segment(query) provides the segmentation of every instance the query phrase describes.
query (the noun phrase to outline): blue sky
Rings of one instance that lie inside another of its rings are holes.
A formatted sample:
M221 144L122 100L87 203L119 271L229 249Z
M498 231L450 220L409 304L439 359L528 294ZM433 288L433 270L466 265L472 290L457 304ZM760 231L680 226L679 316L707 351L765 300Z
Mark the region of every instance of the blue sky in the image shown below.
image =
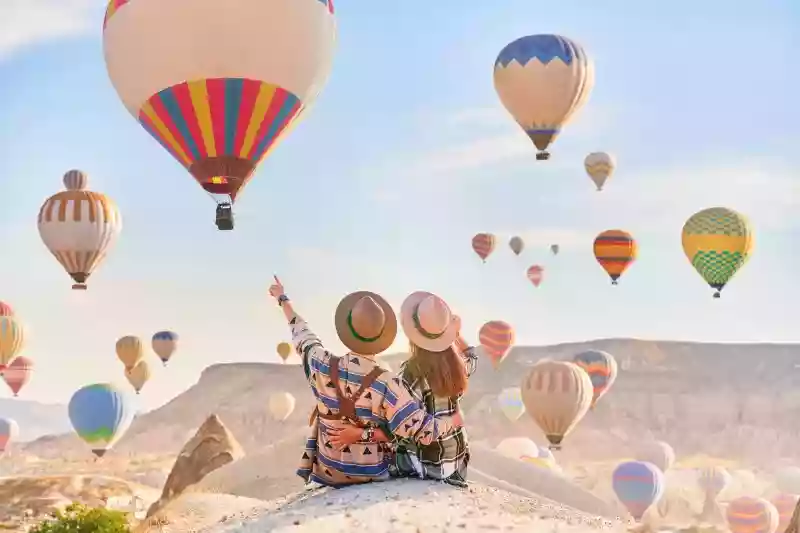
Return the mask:
M800 7L791 0L738 1L602 2L507 0L472 2L410 0L400 3L338 2L339 37L332 75L312 111L266 161L240 199L236 231L219 233L213 225L213 203L174 160L143 131L118 100L105 72L100 31L105 3L99 0L10 0L0 8L0 228L4 254L0 299L10 302L29 329L28 353L39 365L23 398L65 402L76 388L90 382L122 379L113 344L122 334L149 335L165 327L181 333L183 343L170 368L158 369L142 395L142 407L155 407L193 383L208 364L233 361L277 361L274 346L289 335L279 313L264 295L273 272L279 273L298 309L334 350L341 348L332 329L332 312L341 295L360 288L381 292L398 308L404 296L418 288L442 294L461 315L470 336L487 320L503 319L515 325L519 343L543 344L617 336L714 341L796 341L797 252L793 245L800 233L797 150L800 118L794 52L799 47ZM500 105L492 86L492 63L504 44L524 34L561 33L582 43L596 64L596 86L587 104L552 147L553 159L537 164L533 147ZM61 188L61 174L74 166L90 173L90 187L114 197L123 212L124 228L117 245L82 295L71 292L69 279L41 243L34 220L42 201ZM758 239L752 258L717 301L688 263L680 247L680 227L696 210L717 205L729 206L750 216ZM592 240L599 231L619 227L628 230L640 241L640 257L615 288L592 257ZM597 193L581 167L585 154L602 149L616 154L619 168L603 193ZM481 231L496 232L502 243L484 266L470 249L471 235ZM523 273L534 262L546 267L543 285L534 290ZM504 243L517 233L529 244L520 259L513 256ZM546 248L557 241L563 252L553 259Z

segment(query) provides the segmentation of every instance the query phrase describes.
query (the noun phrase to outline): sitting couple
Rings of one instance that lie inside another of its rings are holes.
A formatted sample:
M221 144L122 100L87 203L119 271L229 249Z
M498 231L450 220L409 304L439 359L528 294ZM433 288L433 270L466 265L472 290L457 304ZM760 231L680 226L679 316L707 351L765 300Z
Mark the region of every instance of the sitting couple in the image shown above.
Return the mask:
M411 345L411 356L396 375L380 367L374 357L391 346L397 333L397 319L390 305L379 295L364 291L347 295L335 311L335 325L340 340L351 352L340 358L326 350L304 320L295 313L277 276L269 292L282 308L292 330L293 342L300 357L317 406L311 418L311 434L307 441L298 474L307 481L335 487L399 477L415 477L441 480L457 486L465 486L469 454L467 437L458 406L477 361L474 349L466 344L460 334L460 320L438 296L425 292L415 292L402 304L400 322Z

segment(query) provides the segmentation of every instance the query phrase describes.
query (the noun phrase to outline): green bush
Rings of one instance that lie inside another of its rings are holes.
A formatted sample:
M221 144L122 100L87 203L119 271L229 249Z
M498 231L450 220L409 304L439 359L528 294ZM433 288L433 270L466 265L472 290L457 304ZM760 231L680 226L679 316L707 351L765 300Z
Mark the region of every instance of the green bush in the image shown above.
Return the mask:
M52 519L48 519L30 530L29 533L131 533L130 527L127 520L126 513L102 508L92 508L76 503L70 505L63 511L57 511Z

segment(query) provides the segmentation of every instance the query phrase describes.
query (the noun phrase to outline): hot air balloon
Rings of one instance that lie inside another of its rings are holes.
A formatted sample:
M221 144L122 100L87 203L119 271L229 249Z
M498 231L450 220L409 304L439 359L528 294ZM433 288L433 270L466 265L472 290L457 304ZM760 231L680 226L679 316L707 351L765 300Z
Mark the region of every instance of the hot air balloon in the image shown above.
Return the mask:
M123 363L126 370L132 369L135 365L143 359L143 351L142 342L137 336L123 336L116 343L116 353L119 360Z
M507 323L502 321L491 321L484 324L479 331L479 340L485 354L489 357L494 368L497 369L510 350L514 343L515 335L513 327Z
M528 438L524 437L509 437L500 441L494 449L502 455L519 461L524 456L538 456L540 452L539 447L535 442Z
M487 258L493 251L495 247L495 242L496 240L494 235L485 233L479 233L474 236L472 240L472 247L476 254L485 262Z
M292 351L292 345L286 342L282 342L277 345L277 353L285 363Z
M115 203L105 195L86 190L88 178L82 171L69 171L64 175L63 182L67 190L57 193L45 201L40 210L38 217L38 227L40 235L45 245L76 283L71 287L76 290L83 290L87 288L86 281L103 260L109 250L115 242L122 228L122 220L121 215Z
M509 246L514 254L518 256L520 255L524 248L524 242L521 237L517 236L513 236L509 242Z
M232 205L260 163L308 110L324 86L331 67L336 36L333 0L205 0L188 3L157 0L114 0L109 3L104 20L103 42L106 65L112 83L124 105L140 123L193 177L217 202L217 225L220 230L233 230ZM163 46L163 39L153 39L154 34L184 46Z
M786 467L778 471L776 475L775 482L779 491L791 494L800 494L800 468L791 466L793 467Z
M140 360L133 368L125 370L125 376L128 381L133 387L138 395L151 376L149 366L146 360Z
M620 463L612 474L612 484L614 492L635 520L639 521L650 506L659 501L663 494L665 482L663 472L656 466L649 462L632 461Z
M544 268L539 265L534 265L528 268L526 273L527 277L532 284L537 287L541 284L543 277Z
M0 316L0 372L3 372L7 366L19 353L24 345L25 335L23 327L15 317L11 316Z
M170 331L161 331L154 334L151 341L153 350L162 362L163 366L167 366L169 360L177 348L179 337L177 333Z
M589 409L592 401L593 389L591 380L586 372L578 366L569 362L548 360L537 362L524 380L521 388L523 401L527 412L542 431L551 445L551 449L560 449L563 440L581 420Z
M599 234L594 241L594 253L597 261L610 277L613 285L618 284L618 279L635 260L637 258L638 248L637 244L633 237L627 232L620 230L608 230Z
M101 458L125 433L129 427L134 417L134 410L129 398L126 394L110 383L100 383L85 386L74 393L69 403L68 410L70 420L77 435L91 447L92 453Z
M602 190L605 183L615 170L616 162L614 157L604 152L596 152L588 154L584 161L584 165L587 173L596 186L598 192Z
M730 482L731 476L723 467L713 466L701 469L698 478L698 483L701 489L715 499Z
M560 248L561 247L557 244L554 244L550 246L550 249L553 255L558 255Z
M618 368L615 358L606 352L597 350L587 350L574 356L573 362L586 371L590 378L593 386L593 397L591 405L593 409L597 402L610 388L617 378Z
M536 467L560 473L561 469L558 465L552 452L547 448L537 445L536 448L535 453L529 453L523 454L520 458L523 462L534 465Z
M2 374L3 379L9 387L16 398L20 391L30 380L33 368L33 361L23 356L16 356L4 370Z
M538 149L536 160L548 160L550 155L546 150L572 116L585 103L594 84L594 69L592 63L581 46L569 39L561 36L542 34L522 37L510 43L499 53L494 66L494 86L502 103Z
M657 466L661 471L666 473L672 466L675 460L675 453L672 447L668 444L662 441L654 441L644 445L637 451L636 460L652 463Z
M700 211L688 219L683 228L682 235L682 245L685 253L694 268L715 291L714 298L719 298L721 291L748 259L753 245L753 235L748 219L734 210L722 207L715 207Z
M512 422L513 422L519 419L526 410L522 401L521 392L520 388L504 388L499 394L497 399L499 407L505 416Z
M14 313L12 309L7 303L0 301L0 316L14 316Z
M794 494L780 493L772 498L770 501L776 509L778 513L778 531L785 531L789 526L792 517L798 502L798 495Z
M0 417L0 457L1 457L17 437L19 433L19 428L17 423L14 419Z
M729 503L726 512L726 516L729 528L732 533L774 533L777 529L779 521L778 512L772 503L764 499L744 496L737 498Z
M272 393L269 398L269 408L272 415L277 421L284 421L291 415L295 407L295 400L294 396L287 392Z

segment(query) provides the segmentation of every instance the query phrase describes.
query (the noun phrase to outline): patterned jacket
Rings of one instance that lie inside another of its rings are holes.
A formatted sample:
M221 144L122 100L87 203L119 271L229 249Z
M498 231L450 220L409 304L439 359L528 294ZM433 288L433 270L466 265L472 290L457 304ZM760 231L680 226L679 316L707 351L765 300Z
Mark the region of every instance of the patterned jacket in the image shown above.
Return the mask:
M387 453L385 445L377 443L357 443L337 451L326 438L329 421L316 417L312 422L310 433L297 473L302 479L333 487L388 479L391 454ZM356 402L356 414L362 422L383 427L394 434L422 444L431 444L455 429L449 416L437 419L427 413L409 393L396 375L385 373L378 378ZM320 413L337 412L338 400L330 378L330 354L302 319L295 317L290 323L295 347L302 360L306 375ZM360 387L361 380L378 364L370 358L351 353L340 360L340 386L345 394L351 394Z
M470 455L466 428L461 427L429 444L420 444L405 438L395 438L396 461L391 473L400 477L409 476L441 480L457 486L466 486L467 470ZM404 362L399 373L405 388L410 392L414 398L425 406L427 412L436 418L452 416L458 411L461 396L454 398L443 398L435 397L425 377L419 378L411 375ZM477 366L477 357L474 347L469 347L463 354L467 375L471 377Z

